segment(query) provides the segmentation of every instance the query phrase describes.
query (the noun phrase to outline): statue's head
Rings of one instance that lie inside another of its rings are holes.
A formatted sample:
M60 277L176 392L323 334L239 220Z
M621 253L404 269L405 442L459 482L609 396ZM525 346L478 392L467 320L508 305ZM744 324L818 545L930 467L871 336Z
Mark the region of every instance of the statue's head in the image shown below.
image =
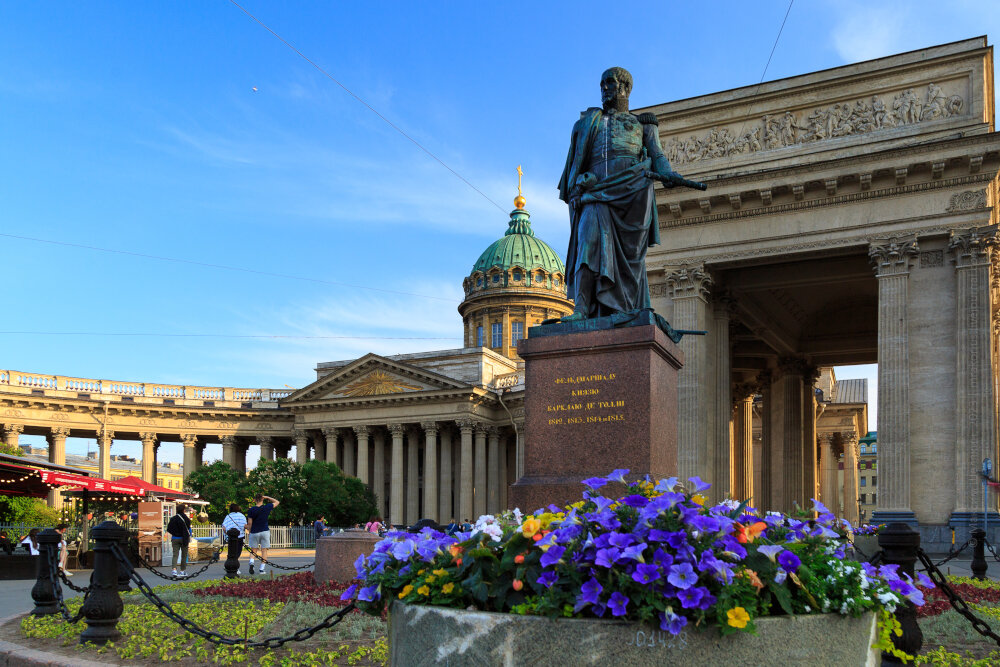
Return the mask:
M605 109L613 108L623 111L628 111L628 100L633 84L632 75L622 67L612 67L604 72L601 78L602 102Z

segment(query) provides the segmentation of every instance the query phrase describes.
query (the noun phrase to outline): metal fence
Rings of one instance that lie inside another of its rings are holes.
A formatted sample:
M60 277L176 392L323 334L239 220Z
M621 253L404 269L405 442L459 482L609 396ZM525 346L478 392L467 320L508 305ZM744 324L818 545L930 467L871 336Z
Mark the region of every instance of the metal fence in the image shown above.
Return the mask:
M312 526L270 526L270 540L271 548L314 548L316 544L315 532ZM225 534L220 524L201 524L193 523L192 527L193 537L198 538L217 537L221 540ZM342 529L334 528L330 532L335 533Z

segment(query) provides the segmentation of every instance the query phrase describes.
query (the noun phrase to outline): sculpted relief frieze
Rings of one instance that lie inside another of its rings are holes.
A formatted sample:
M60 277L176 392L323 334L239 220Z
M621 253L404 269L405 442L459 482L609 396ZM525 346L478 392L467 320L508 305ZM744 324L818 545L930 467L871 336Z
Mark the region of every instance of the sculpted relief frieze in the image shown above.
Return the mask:
M946 212L953 212L980 209L987 206L986 189L980 189L978 190L969 190L954 194L951 197Z
M684 140L675 136L667 140L663 148L673 166L699 161L704 161L815 142L827 139L868 133L960 115L965 105L963 97L957 94L946 95L938 84L930 83L922 95L909 88L897 94L888 103L878 95L850 102L844 102L811 111L790 111L762 116L758 125L745 132L737 128L738 136L726 127L713 127L707 133Z

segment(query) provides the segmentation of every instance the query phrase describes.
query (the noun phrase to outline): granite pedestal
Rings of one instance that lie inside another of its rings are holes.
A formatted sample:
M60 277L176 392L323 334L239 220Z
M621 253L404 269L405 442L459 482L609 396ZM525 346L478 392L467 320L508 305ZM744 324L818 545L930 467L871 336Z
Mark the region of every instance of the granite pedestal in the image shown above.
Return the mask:
M375 544L381 539L378 535L363 530L351 529L332 536L318 538L316 542L316 558L314 576L317 582L331 581L347 582L357 578L354 563L359 555L371 555Z
M525 432L524 475L510 488L509 505L529 512L552 503L559 505L580 500L584 488L579 482L589 477L606 475L616 468L630 469L629 480L648 474L658 478L677 474L677 373L683 364L681 350L669 336L662 320L651 315L654 319L634 319L619 328L599 328L549 336L545 326L529 329L529 338L520 342L517 353L525 360Z

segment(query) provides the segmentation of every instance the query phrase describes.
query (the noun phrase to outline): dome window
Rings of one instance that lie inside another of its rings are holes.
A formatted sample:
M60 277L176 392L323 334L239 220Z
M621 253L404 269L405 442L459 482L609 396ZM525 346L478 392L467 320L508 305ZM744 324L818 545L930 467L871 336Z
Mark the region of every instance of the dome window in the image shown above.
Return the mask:
M482 287L483 283L483 279L481 276L477 278L476 283L477 287Z
M535 275L535 283L539 283L543 282L544 278L544 276L540 273Z
M517 270L515 270L512 275L513 280L518 282L522 280L522 275L521 271Z
M500 275L498 274L494 274L492 277L492 282L495 283L499 283L500 279Z
M553 278L553 285L557 286L560 284L560 280L558 277L554 277L556 278Z

